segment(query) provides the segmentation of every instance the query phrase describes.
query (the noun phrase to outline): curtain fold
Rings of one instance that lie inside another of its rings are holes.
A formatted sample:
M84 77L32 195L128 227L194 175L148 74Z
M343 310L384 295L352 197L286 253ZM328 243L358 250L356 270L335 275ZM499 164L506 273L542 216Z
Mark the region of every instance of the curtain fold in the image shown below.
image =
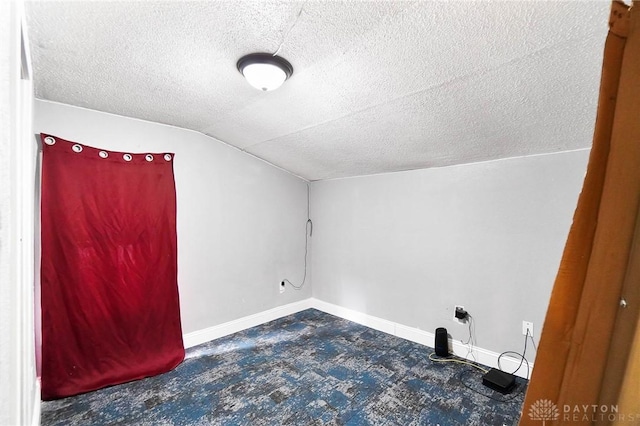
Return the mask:
M184 359L177 284L176 198L173 171L173 154L132 154L102 150L43 134L41 224L42 396L45 400L68 396L169 371Z
M546 400L558 406L558 412L549 414L547 424L588 424L603 421L596 409L587 409L575 416L574 407L598 404L608 363L608 357L620 304L620 299L630 257L640 197L640 134L638 130L640 104L640 69L638 65L638 10L616 1L611 4L610 28L605 45L601 83L593 144L584 183L553 290L544 325L534 369L523 407L520 425L540 424L540 418L530 414L537 401ZM567 419L566 406L571 412L571 417Z

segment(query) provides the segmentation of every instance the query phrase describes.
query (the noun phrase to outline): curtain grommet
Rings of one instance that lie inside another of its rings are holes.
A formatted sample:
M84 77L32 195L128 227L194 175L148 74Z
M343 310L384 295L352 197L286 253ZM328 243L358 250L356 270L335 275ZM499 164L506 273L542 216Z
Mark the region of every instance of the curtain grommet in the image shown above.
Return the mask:
M48 136L44 138L44 142L48 145L54 145L56 142L55 138L51 137L52 136Z
M132 158L131 154L125 153L127 154L123 154L123 159L128 162L132 160Z
M148 162L152 162L154 158L153 155L149 154L148 153L145 157L145 160Z
M100 157L104 159L108 157L108 153L105 151L100 151L99 154Z
M166 154L165 153L164 158L166 161L171 161L172 157L170 154Z
M72 150L77 153L79 153L83 151L83 147L82 146L78 144L74 144L72 147Z

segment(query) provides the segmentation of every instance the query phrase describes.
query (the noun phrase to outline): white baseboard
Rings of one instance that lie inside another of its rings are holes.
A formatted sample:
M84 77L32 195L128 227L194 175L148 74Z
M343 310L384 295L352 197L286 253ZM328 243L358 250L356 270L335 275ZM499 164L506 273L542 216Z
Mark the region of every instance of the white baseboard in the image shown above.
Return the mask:
M304 300L275 308L205 329L185 334L183 337L185 348L191 347L286 316L311 308L316 309L388 334L396 336L422 345L433 348L435 339L434 333L390 321L336 305L313 298ZM475 355L475 361L486 366L497 368L498 353L475 346L470 347L458 341L452 341L451 350L457 356L473 361ZM520 365L520 360L504 356L501 361L501 366L507 371L514 371ZM527 369L524 362L522 366L515 374L527 379ZM530 362L530 368L533 369L533 362Z
M312 307L322 311L339 317L351 321L391 335L396 335L396 323L346 308L313 298L312 299Z
M312 299L312 307L327 313L358 323L377 330L386 333L423 345L433 348L435 345L435 334L427 331L386 320L336 305L316 299ZM470 347L458 341L453 340L450 349L455 355L468 360L475 361L486 366L498 368L498 358L500 354L480 347L474 346ZM516 370L520 363L520 359L503 356L501 360L501 365L505 370L510 372ZM520 369L514 374L523 378L527 378L527 370L526 365L524 362ZM533 362L529 362L531 370L533 369Z
M188 348L222 337L277 319L295 313L311 308L311 303L312 299L306 299L301 301L281 306L214 326L210 327L183 335L184 348Z

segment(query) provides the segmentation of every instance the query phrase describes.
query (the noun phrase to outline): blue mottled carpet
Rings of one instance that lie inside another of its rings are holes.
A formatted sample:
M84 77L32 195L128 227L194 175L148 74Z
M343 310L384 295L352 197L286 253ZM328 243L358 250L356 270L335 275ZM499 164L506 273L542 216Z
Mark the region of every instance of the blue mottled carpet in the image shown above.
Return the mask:
M481 371L460 364L429 361L432 349L333 316L313 309L309 309L187 350L186 360L173 371L158 376L107 388L78 396L42 403L42 425L134 425L475 425L516 425L519 418L527 382L518 378L516 389L509 396L496 393L481 385Z

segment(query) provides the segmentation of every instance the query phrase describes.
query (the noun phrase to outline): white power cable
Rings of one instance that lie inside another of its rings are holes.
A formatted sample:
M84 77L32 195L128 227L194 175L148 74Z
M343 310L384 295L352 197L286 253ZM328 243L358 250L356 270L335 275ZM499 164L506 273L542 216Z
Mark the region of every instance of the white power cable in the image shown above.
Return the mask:
M313 223L310 218L310 191L308 183L307 186L307 220L305 226L305 243L304 266L304 273L302 282L299 286L294 284L288 279L283 279L283 283L287 283L296 290L300 290L304 285L306 281L307 271L308 244L308 239L312 236L313 230Z

